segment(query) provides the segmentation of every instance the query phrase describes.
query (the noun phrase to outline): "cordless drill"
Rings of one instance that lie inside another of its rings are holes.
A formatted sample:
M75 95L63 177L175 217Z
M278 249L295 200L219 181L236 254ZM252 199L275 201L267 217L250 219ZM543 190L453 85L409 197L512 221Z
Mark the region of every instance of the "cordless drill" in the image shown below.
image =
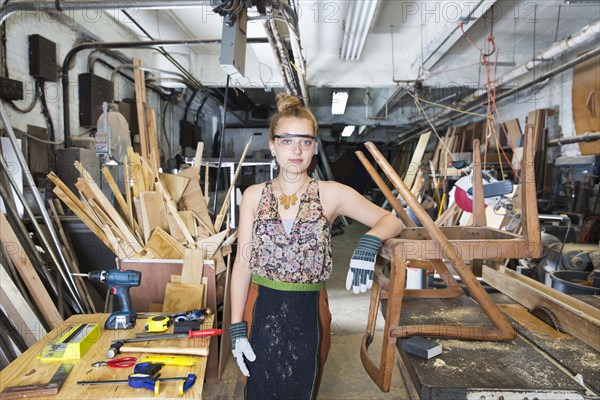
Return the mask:
M78 276L86 276L90 281L105 283L113 294L118 297L121 309L111 313L105 324L105 329L111 330L122 329L132 329L135 325L137 315L131 308L130 288L139 286L141 282L141 272L133 270L125 270L114 269L110 270L100 270L92 271L88 274L80 273L81 274L74 273L71 275Z

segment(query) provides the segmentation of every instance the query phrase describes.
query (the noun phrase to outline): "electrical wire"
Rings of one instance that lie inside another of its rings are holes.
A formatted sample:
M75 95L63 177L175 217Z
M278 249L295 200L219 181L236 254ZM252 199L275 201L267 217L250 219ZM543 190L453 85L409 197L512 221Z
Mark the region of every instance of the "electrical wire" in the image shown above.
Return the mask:
M48 136L52 142L55 138L55 133L54 126L47 104L44 87L44 81L40 79L36 79L36 85L38 85L38 89L40 94L40 98L42 110L42 114L43 114L46 120L48 131Z
M425 117L431 128L440 142L441 142L443 146L452 159L453 160L453 156L451 152L444 142L431 122L428 117L427 114L420 104L420 100L414 95L409 91L406 92L415 100L415 104L416 106L419 110Z
M7 103L14 109L19 112L23 114L26 114L32 111L36 105L39 97L39 94L37 89L37 85L34 85L35 89L34 90L34 96L30 105L24 109L19 108L16 104L14 100L11 100L11 101Z
M166 103L163 109L162 116L162 132L167 145L168 153L167 159L171 158L173 154L172 155L172 151L170 143L167 135L166 128L166 116L167 108L171 103L171 105L174 103L167 102Z
M64 144L64 140L60 141L56 141L46 140L32 135L26 132L20 132L23 134L27 137L35 141L36 141L47 144L54 145L60 145Z

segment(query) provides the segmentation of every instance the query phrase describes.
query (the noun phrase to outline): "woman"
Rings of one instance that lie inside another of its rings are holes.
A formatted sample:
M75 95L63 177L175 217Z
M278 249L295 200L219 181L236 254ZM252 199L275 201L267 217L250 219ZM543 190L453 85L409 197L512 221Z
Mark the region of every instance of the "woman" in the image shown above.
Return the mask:
M271 118L269 147L280 168L279 175L273 180L246 188L240 207L237 254L232 273L231 290L231 324L229 328L234 356L242 372L247 378L245 391L247 399L316 399L324 364L330 347L330 329L331 315L329 311L325 282L330 276L332 265L331 224L341 214L372 228L360 240L351 261L346 287L356 293L365 291L372 283L375 256L382 242L399 234L402 225L396 217L368 201L352 188L333 181L319 181L311 179L307 172L317 148L316 136L317 124L314 115L293 96L281 94L277 97L278 112Z

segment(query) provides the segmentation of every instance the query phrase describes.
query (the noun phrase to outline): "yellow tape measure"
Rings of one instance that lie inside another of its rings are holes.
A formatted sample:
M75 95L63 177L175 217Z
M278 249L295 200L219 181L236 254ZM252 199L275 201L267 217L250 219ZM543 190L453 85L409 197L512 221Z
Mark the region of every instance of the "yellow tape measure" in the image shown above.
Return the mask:
M147 318L144 328L146 332L164 332L169 328L171 321L170 317L163 315L158 316L154 316Z

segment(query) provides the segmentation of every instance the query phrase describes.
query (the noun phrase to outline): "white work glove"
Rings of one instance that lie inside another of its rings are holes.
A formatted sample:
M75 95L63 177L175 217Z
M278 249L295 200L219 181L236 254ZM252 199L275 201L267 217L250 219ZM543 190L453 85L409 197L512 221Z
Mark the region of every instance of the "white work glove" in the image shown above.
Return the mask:
M256 356L247 338L247 323L244 321L240 322L234 323L229 326L229 332L231 337L232 347L232 353L237 363L240 370L244 376L248 377L250 376L249 371L244 361L244 357L251 362L255 361Z
M346 285L347 290L352 289L353 293L365 292L372 287L374 270L377 253L382 245L382 240L373 235L365 234L360 239L350 261L350 264L347 276Z

